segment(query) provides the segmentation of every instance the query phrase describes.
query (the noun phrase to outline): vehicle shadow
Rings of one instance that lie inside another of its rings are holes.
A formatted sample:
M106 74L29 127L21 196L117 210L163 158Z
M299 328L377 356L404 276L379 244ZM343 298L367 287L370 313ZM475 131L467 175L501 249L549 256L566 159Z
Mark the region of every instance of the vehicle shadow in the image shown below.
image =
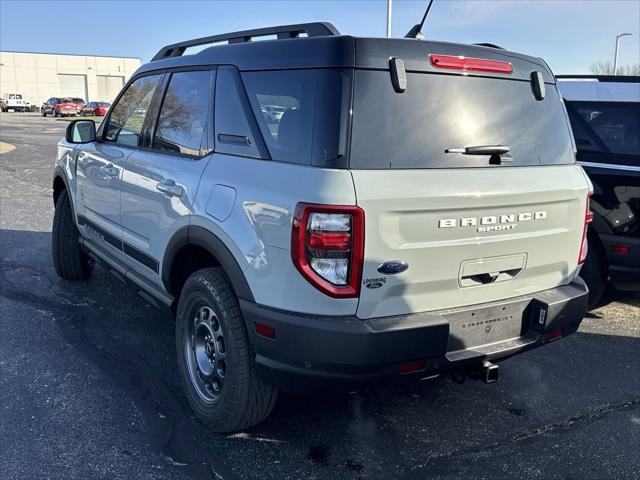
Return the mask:
M523 436L577 415L586 415L604 405L618 406L629 400L637 401L640 341L637 337L582 333L503 362L500 382L490 385L469 381L461 385L447 378L391 387L383 382L358 393L324 391L305 396L282 395L271 417L255 428L229 435L216 435L193 417L178 380L172 320L160 314L98 266L87 282L73 282L57 279L50 260L50 233L0 229L0 292L4 300L52 314L53 323L68 346L65 355L82 357L98 367L99 373L114 381L113 395L124 395L132 401L143 417L150 448L162 453L170 465L191 478L201 478L213 471L225 478L281 478L289 472L302 472L300 476L322 478L410 478L441 471L455 459L499 445L511 445ZM9 322L18 321L19 315L1 319L4 333ZM122 412L108 410L110 405L101 406L116 419ZM28 349L30 339L13 339ZM11 380L17 382L35 381L28 376ZM82 422L82 418L65 417L65 422Z

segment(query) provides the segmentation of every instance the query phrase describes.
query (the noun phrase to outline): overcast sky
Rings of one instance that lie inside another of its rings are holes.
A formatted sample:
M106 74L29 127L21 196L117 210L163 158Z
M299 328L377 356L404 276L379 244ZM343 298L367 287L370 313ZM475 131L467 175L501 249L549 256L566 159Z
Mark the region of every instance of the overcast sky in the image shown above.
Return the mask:
M162 45L182 40L236 30L282 24L315 21L330 21L343 33L365 36L384 36L386 25L386 0L311 0L283 1L266 0L204 1L159 1L91 0L59 1L0 0L0 50L124 56L140 57L143 62L149 60ZM491 42L509 49L545 58L557 74L589 73L589 66L596 61L612 61L616 34L626 32L634 34L621 40L619 64L640 63L640 0L435 0L424 30L428 38L462 43ZM393 36L402 36L421 18L427 0L393 0Z

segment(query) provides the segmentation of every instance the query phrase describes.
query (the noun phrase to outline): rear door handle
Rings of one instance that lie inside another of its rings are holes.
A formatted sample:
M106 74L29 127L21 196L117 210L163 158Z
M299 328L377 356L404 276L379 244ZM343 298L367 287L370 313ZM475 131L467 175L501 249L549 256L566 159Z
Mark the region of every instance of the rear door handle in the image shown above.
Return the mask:
M118 172L117 168L114 167L113 164L110 163L105 166L101 166L100 168L100 172L106 175L116 177L118 176Z
M174 179L168 179L163 182L156 185L156 189L161 192L169 196L173 196L178 197L183 194L183 190L181 186L176 185Z

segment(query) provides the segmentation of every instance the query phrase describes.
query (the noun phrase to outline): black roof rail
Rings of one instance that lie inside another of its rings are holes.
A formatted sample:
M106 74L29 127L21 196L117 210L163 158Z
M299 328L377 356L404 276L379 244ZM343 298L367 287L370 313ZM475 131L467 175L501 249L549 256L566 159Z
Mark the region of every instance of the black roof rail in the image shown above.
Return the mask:
M269 27L265 28L233 32L185 41L165 46L150 61L154 61L166 58L182 56L187 48L219 42L227 41L229 44L251 42L254 37L276 35L278 39L284 39L297 38L303 33L310 37L315 37L341 35L339 32L331 23L325 22L310 23Z
M500 49L504 50L504 48L498 45L492 43L484 42L482 43L475 43L474 45L487 47L490 48Z

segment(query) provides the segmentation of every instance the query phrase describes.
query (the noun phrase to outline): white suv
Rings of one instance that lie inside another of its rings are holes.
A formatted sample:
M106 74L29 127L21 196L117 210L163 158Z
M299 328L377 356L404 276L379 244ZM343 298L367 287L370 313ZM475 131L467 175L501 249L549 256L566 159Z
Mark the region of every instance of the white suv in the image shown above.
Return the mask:
M455 370L492 383L499 372L494 362L576 332L585 312L587 289L577 275L586 255L590 182L577 164L565 110L552 74L542 60L495 48L403 39L370 39L339 35L332 25L318 23L230 33L167 46L133 75L98 128L89 120L72 121L58 147L54 180L53 261L60 277L86 279L97 260L151 303L175 313L178 364L188 400L198 416L219 431L238 430L263 420L273 407L278 389L353 388L379 383L423 379ZM218 43L193 55L183 54L191 46ZM249 41L261 35L276 35L277 40Z

